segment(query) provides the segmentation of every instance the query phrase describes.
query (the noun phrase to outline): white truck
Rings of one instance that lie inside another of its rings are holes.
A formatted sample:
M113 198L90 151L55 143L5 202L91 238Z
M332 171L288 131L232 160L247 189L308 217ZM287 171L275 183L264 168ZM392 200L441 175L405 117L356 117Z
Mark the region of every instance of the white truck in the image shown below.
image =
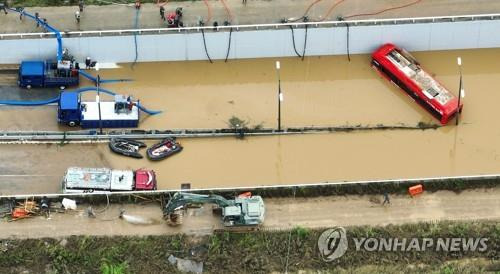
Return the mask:
M107 168L93 168L69 167L62 181L62 187L63 193L93 193L91 192L103 193L115 191L127 191L156 190L157 185L155 172L151 170L141 169L135 171L129 170L114 170Z

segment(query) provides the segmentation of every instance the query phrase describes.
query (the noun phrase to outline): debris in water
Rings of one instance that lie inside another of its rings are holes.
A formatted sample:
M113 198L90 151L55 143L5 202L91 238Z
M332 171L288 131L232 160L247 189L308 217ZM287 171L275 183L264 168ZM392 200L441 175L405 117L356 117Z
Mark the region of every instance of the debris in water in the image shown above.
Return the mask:
M122 210L119 217L124 220L132 224L137 225L149 225L154 224L154 221L151 219L144 218L142 217L125 214L124 213Z
M230 128L232 129L236 129L245 128L247 125L248 124L247 121L241 119L235 116L232 116L228 121L227 123Z

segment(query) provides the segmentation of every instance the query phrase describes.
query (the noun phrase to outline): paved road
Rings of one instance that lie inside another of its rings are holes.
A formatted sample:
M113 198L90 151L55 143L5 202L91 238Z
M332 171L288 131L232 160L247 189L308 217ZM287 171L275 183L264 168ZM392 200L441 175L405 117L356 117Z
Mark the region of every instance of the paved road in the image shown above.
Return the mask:
M300 18L313 1L295 0L251 0L244 6L240 0L226 0L231 13L227 12L220 0L210 0L211 19L206 23L212 25L216 20L221 26L226 19L234 25L241 24L275 23L284 18ZM49 23L63 31L76 30L101 30L134 28L135 22L135 10L132 6L120 5L111 5L109 6L90 6L86 8L81 18L81 22L78 26L74 17L77 7L63 7L27 8L28 13L38 11L41 17L47 19ZM401 9L392 10L377 15L353 17L352 19L411 17L494 13L500 13L500 1L492 0L424 0L415 5ZM346 0L328 12L336 1L332 0L322 0L312 7L308 13L309 20L333 20L341 16L345 17L351 15L377 12L392 7L400 6L406 3L411 3L411 0L400 1L392 0ZM197 25L200 19L206 22L209 18L207 7L203 1L187 1L167 4L166 8L167 12L172 12L177 7L183 7L185 25L190 26ZM0 13L0 33L30 32L41 32L31 20L20 21L18 16L12 13L5 15ZM155 4L145 4L141 10L139 20L139 27L146 28L166 27L160 18L159 9Z
M475 190L465 191L460 194L448 191L440 191L433 193L425 193L414 198L405 195L391 197L391 205L383 207L380 203L383 197L370 195L360 196L337 196L303 199L284 198L276 199L265 199L266 207L266 219L263 228L274 229L292 228L298 226L313 228L336 226L379 225L411 223L424 221L445 220L500 220L500 188L486 190ZM51 218L38 217L8 223L4 222L0 224L0 238L20 237L24 238L61 237L75 235L155 235L179 233L196 234L210 234L214 228L221 228L220 220L211 214L211 205L206 205L200 209L189 209L188 214L184 216L184 224L178 227L168 227L161 218L162 214L158 205L152 204L143 206L135 205L112 205L102 214L98 214L97 219L89 219L84 212L85 206L79 206L78 210L65 214L53 214ZM127 214L138 216L151 221L153 225L132 225L117 218L121 208L125 209ZM93 208L97 212L104 208L102 204Z

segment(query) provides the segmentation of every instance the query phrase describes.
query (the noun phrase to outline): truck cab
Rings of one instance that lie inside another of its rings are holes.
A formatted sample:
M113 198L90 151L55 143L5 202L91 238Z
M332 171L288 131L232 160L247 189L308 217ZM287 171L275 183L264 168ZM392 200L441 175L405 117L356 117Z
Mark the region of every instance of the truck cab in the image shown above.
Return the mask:
M156 190L157 188L156 174L153 170L139 169L135 171L135 190Z
M42 87L44 86L44 62L40 61L23 61L20 66L18 80L18 85L23 88Z
M59 123L63 123L72 127L80 124L81 116L81 110L80 97L77 92L61 92L58 104L58 119Z

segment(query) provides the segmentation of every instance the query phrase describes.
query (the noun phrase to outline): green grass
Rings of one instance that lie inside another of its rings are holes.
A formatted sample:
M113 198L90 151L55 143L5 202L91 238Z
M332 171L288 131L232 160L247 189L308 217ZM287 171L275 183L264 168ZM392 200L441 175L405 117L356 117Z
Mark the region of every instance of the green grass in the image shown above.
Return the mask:
M100 268L102 274L125 274L129 272L127 272L128 266L127 262L123 262L118 264L113 264L106 261L103 261Z
M133 273L177 273L176 268L167 261L168 255L204 262L204 272L209 273L257 273L284 272L286 259L288 254L288 270L292 273L302 270L314 272L354 273L391 273L414 272L437 273L478 273L489 271L500 270L500 224L493 222L440 222L373 227L363 226L346 228L349 239L353 237L397 237L401 238L422 237L434 238L443 237L489 237L487 252L438 252L431 250L424 252L376 252L356 251L350 248L345 255L333 263L324 262L320 257L317 248L317 239L323 230L296 227L290 231L239 233L224 232L209 236L166 235L145 237L97 237L83 236L66 238L64 245L61 240L51 239L5 240L1 241L0 260L0 273L20 273L26 270L36 273L41 269L47 269L54 273L101 273L110 274ZM194 258L191 256L191 249L201 248L208 251ZM290 249L287 248L290 234ZM350 241L349 246L355 246Z

